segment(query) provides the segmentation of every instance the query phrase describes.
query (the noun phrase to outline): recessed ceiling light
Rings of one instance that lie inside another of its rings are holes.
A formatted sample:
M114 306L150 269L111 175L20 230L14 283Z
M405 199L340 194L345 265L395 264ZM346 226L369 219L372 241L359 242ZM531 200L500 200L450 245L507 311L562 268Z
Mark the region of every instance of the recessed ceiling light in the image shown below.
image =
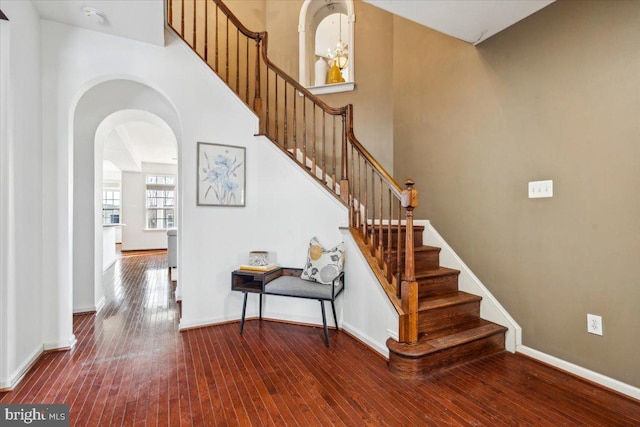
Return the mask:
M90 19L94 22L101 25L105 23L106 21L106 16L104 13L97 9L90 7L84 7L83 9L83 13Z

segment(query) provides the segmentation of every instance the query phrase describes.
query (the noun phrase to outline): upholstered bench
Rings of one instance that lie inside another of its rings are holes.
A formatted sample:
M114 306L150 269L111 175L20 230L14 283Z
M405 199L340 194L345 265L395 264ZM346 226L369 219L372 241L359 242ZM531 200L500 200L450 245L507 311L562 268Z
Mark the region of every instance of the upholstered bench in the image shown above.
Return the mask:
M321 305L325 345L329 346L328 332L324 302L330 300L335 324L338 330L337 317L335 307L335 299L344 289L344 274L343 270L345 257L344 242L328 250L320 243L317 237L310 239L305 268L277 268L269 271L263 272L237 270L232 273L232 290L244 292L244 298L240 330L242 335L244 325L247 297L248 293L260 293L259 315L262 320L262 295L274 295L318 300Z
M259 318L262 319L262 295L274 295L307 299L314 299L320 301L323 324L325 345L329 346L328 330L324 302L330 300L335 324L338 330L337 317L335 307L335 299L345 288L343 271L334 279L332 284L324 284L306 280L300 278L303 270L298 268L280 268L267 273L245 272L238 270L233 272L232 283L232 289L244 292L244 299L240 331L242 335L245 318L246 304L248 293L260 293L260 307Z

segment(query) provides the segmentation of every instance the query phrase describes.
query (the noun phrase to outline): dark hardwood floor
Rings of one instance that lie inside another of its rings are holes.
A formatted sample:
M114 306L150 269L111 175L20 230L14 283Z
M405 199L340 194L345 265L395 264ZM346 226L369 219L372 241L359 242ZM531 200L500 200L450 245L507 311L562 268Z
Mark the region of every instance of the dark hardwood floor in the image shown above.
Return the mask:
M584 382L522 356L500 353L422 380L399 380L388 371L385 360L346 334L332 331L330 348L324 347L321 329L264 321L248 321L242 338L236 323L178 332L178 316L166 267L166 253L125 253L105 275L107 304L98 315L81 315L74 318L75 333L79 341L74 351L44 354L14 391L0 394L0 403L65 403L71 405L71 424L79 426L130 426L280 425L323 426L331 425L370 426L475 425L550 425L631 426L640 424L640 403Z

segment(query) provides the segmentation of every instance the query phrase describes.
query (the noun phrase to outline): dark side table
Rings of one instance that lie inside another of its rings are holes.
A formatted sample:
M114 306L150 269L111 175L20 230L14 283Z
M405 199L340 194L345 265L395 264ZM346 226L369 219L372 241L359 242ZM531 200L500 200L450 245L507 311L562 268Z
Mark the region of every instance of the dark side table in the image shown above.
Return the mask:
M238 291L243 292L244 296L241 324L240 325L240 332L242 335L244 324L247 300L248 293L257 293L259 296L259 319L262 320L262 295L265 290L265 285L274 279L282 275L281 267L276 268L265 272L248 270L236 270L232 272L232 280L231 287L232 291Z

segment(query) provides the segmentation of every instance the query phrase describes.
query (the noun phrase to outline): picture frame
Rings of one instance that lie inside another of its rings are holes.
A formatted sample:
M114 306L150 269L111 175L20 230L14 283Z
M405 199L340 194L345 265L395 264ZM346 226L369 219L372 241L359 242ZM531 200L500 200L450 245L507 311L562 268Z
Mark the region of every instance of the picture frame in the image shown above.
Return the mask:
M245 207L246 179L246 151L245 147L227 145L202 142L198 142L197 147L197 206Z

